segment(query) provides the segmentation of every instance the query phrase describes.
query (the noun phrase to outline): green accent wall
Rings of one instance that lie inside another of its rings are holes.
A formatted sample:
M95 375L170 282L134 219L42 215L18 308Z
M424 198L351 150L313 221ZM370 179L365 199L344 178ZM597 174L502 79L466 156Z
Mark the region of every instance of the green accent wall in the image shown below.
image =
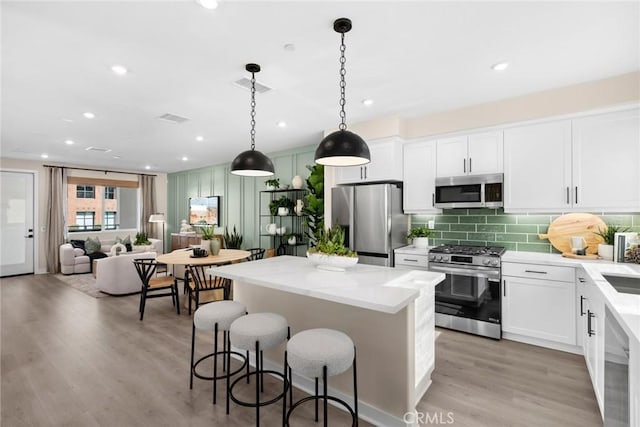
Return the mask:
M412 215L411 221L412 226L427 225L429 220L435 220L435 235L430 240L430 244L437 245L445 244L492 245L503 246L510 250L549 253L557 253L548 240L539 238L537 233L546 233L551 222L562 214L507 214L501 209L444 209L442 214L428 215ZM640 213L630 214L606 214L593 212L603 219L606 223L629 227L631 231L640 232Z
M264 181L268 178L239 177L230 173L230 163L167 174L167 233L179 233L181 219L188 219L188 201L190 197L221 195L221 227L228 226L231 231L235 226L244 239L243 248L260 247L259 230L259 192L265 189ZM280 180L281 185L291 185L292 178L296 175L300 175L306 180L309 174L306 165L313 165L316 145L268 154L274 163L275 171L275 177Z

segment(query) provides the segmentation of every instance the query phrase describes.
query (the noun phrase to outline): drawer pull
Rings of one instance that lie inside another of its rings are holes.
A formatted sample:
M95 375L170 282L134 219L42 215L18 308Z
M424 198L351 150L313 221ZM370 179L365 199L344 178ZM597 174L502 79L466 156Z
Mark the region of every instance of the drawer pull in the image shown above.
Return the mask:
M525 273L529 273L542 274L549 274L545 271L528 270L525 270Z
M592 330L592 320L591 322L592 317L595 317L595 314L589 310L587 310L588 320L587 324L587 328L588 336L590 337L594 335L595 335L595 331Z
M580 299L580 314L581 318L585 313L584 312L583 306L583 302L585 299L581 294Z
M403 261L418 262L418 260L416 259L411 259L403 258Z

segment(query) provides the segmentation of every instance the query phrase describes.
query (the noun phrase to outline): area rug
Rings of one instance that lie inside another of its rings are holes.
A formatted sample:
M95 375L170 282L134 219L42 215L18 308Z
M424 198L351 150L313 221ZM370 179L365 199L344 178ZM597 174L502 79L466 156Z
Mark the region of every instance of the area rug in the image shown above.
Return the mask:
M109 296L97 290L95 283L97 282L91 273L84 274L74 274L70 275L56 274L55 277L64 283L86 294L95 298L100 298Z

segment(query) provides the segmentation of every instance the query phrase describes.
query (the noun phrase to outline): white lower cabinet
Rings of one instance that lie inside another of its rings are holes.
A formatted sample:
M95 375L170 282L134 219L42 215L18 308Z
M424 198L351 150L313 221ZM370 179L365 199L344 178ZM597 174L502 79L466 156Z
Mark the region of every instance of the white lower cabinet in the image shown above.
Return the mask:
M555 267L531 264L509 263L505 262L502 266L503 284L502 311L502 330L507 333L554 342L571 345L576 345L576 325L575 308L576 302L574 269L570 267Z
M596 285L592 282L587 274L580 268L577 272L577 281L576 288L579 295L581 304L578 308L578 319L581 324L582 342L585 360L590 376L601 414L603 414L604 396L604 331L605 327L604 322L604 299Z

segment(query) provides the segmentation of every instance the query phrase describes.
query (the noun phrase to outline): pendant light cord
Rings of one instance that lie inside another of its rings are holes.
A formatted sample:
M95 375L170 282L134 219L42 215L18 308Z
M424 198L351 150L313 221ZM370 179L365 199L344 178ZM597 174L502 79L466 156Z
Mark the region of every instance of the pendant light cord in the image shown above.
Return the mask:
M252 72L251 85L251 129L250 133L251 137L251 151L255 150L255 119L256 113L255 109L256 105L255 96L255 73Z
M340 108L341 106L340 114L341 122L339 126L339 130L346 130L347 127L346 122L346 114L345 110L346 98L346 78L345 80L346 70L345 66L346 60L345 54L346 46L344 41L345 39L345 32L341 33L340 60Z

